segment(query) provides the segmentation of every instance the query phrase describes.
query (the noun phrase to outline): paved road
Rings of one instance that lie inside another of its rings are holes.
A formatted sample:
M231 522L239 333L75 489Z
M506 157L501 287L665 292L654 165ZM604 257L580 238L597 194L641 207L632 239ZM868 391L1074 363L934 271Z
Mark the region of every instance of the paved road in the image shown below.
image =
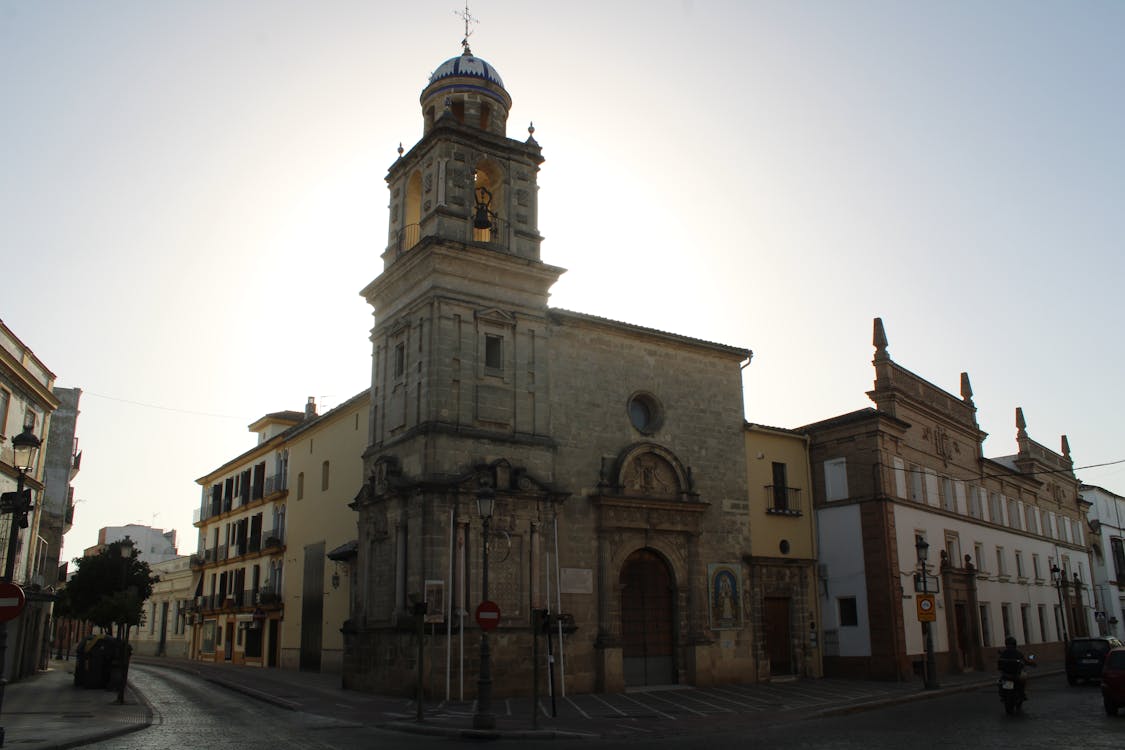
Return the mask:
M167 750L171 748L197 748L201 750L214 750L267 748L271 750L343 750L356 747L385 748L426 746L427 741L415 742L417 738L374 730L359 723L297 711L286 710L214 685L194 676L171 670L135 665L130 671L130 680L136 690L143 694L153 709L154 719L150 727L138 732L87 746L101 750Z
M599 748L684 748L706 745L707 750L742 750L753 747L787 750L814 748L823 750L924 750L935 747L944 750L974 749L1024 750L1081 748L1085 750L1119 750L1125 746L1125 712L1116 717L1105 716L1097 686L1068 687L1062 675L1046 680L1032 682L1033 694L1022 715L1007 717L993 689L984 689L833 717L748 726L742 731L721 731L702 737L663 736L658 732L649 733L642 742L622 739L594 742ZM551 743L552 750L571 750L592 745L563 740Z

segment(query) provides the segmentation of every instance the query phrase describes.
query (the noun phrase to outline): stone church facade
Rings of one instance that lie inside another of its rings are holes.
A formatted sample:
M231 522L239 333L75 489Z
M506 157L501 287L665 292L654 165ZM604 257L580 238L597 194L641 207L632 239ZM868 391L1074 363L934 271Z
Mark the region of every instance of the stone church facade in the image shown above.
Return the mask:
M495 69L466 46L463 54L440 65L421 94L424 136L389 169L390 223L383 272L361 292L374 309L370 444L364 456L365 484L352 505L359 515L355 584L345 635L344 686L353 689L409 693L415 684L419 601L426 600L423 650L431 694L475 695L481 632L473 615L482 598L483 525L476 500L495 497L489 537L488 598L500 607L499 625L489 638L495 694L531 693L534 609L549 608L558 666L567 691L615 691L638 685L751 681L758 677L747 587L750 580L742 379L751 351L549 307L548 291L564 270L541 261L537 216L537 174L544 159L531 127L525 141L506 136L510 97Z

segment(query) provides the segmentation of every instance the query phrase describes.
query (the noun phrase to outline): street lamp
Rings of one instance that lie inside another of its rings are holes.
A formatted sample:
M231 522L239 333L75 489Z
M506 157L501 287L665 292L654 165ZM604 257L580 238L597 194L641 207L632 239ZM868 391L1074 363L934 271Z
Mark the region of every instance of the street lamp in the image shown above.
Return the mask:
M927 621L924 624L926 658L925 663L924 688L929 689L939 688L937 677L932 630L933 622ZM927 564L929 545L921 535L916 535L916 551L917 559L922 575L922 595L928 595L928 568Z
M121 590L123 607L131 605L131 600L128 595L129 568L135 553L134 543L128 534L118 543L117 552L121 562L122 574ZM128 642L130 626L127 621L119 625L120 651L120 657L122 665L121 675L116 703L123 706L129 666L131 649ZM122 615L128 617L128 612L123 608Z
M477 710L473 718L473 729L495 729L495 717L491 712L491 699L492 685L488 631L482 627L480 650L480 666L478 675ZM477 493L478 512L482 521L482 586L481 591L482 601L489 601L488 571L489 567L489 545L490 525L495 503L495 491L489 486L482 486Z
M22 433L12 438L13 452L13 465L17 472L17 488L15 493L5 493L4 502L0 507L0 513L11 513L11 518L3 581L11 584L14 576L15 560L15 552L18 541L19 529L28 527L27 517L31 508L30 489L24 490L26 477L36 464L36 460L41 444L40 439L32 433L32 425L26 425ZM5 671L8 629L8 624L5 620L0 627L0 712L1 714L6 680ZM5 736L3 727L0 725L0 747L3 747Z
M30 424L23 432L12 438L14 467L17 471L17 490L11 507L2 510L13 513L4 572L4 581L12 582L14 574L15 558L19 529L27 527L27 514L31 510L30 489L25 491L25 482L27 475L34 467L41 443L40 439L32 433Z
M1050 570L1051 574L1056 586L1059 601L1060 619L1062 630L1062 639L1064 644L1068 642L1068 636L1066 622L1067 618L1067 614L1063 596L1063 589L1066 585L1066 580L1061 570L1057 564L1053 564Z

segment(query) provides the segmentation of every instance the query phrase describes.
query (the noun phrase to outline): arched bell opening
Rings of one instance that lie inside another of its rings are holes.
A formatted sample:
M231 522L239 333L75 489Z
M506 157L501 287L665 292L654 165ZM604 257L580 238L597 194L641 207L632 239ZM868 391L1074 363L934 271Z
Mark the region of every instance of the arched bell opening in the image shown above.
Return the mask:
M410 176L407 183L406 194L403 216L403 229L401 245L401 250L408 250L419 242L422 204L422 180L420 172L415 171Z
M488 160L481 160L476 166L473 173L473 202L470 216L473 242L493 243L501 237L500 226L504 196L502 174L498 166Z

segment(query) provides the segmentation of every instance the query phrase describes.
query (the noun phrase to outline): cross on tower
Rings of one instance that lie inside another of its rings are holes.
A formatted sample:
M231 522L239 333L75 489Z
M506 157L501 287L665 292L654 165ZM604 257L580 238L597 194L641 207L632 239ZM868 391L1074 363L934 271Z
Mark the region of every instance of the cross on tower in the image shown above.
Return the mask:
M463 19L465 28L464 37L461 43L465 54L471 55L472 53L469 44L469 38L473 32L469 25L479 23L479 19L472 16L469 9L467 0L463 11L453 11L453 14Z

